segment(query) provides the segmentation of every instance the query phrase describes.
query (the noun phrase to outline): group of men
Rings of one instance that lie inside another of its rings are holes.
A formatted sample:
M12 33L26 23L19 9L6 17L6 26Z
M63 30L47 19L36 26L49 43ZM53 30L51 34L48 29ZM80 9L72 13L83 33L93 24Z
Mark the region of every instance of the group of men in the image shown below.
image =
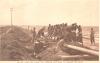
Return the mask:
M83 46L83 40L82 29L81 25L77 25L77 23L73 23L72 25L68 26L67 23L62 23L64 24L59 24L53 25L49 24L48 29L48 35L50 38L55 37L57 40L62 39L63 39L67 42L80 42ZM92 27L91 29L90 34L90 40L91 44L92 44L96 45L95 44L94 31Z
M80 42L83 46L83 38L82 33L82 29L81 25L77 25L77 23L72 23L74 24L69 25L66 23L64 23L62 24L51 25L50 23L47 30L49 39L53 39L57 40L64 39L65 42ZM36 31L34 27L32 32L33 34L33 40L32 38L33 42L36 38L38 38L42 36L46 36L44 35L45 31L44 33L45 27L43 27L43 28L39 30L37 34L36 35ZM94 37L94 32L93 28L91 28L91 32L90 37L91 44L93 44L95 42Z
M79 42L83 44L82 35L82 30L81 25L77 25L77 23L73 23L72 25L68 26L67 23L64 23L62 24L53 25L49 24L48 30L48 34L50 38L55 37L56 37L57 40L62 39L63 39L67 42Z
M47 31L47 37L49 37L49 39L56 39L54 40L58 41L62 39L65 39L63 40L67 43L73 43L71 42L76 43L77 43L77 42L82 44L83 47L83 42L82 29L81 25L77 25L77 23L74 23L68 26L67 23L64 23L62 24L53 25L49 24ZM39 52L41 48L43 48L44 45L40 42L36 43L38 42L35 41L42 37L45 37L45 30L44 32L45 28L44 26L43 28L42 28L37 32L39 33L36 33L36 29L34 28L33 27L32 34L32 41L34 44L34 48L35 54L34 54L35 56L37 52L38 53ZM90 38L91 44L95 44L94 35L94 31L92 27L91 29Z

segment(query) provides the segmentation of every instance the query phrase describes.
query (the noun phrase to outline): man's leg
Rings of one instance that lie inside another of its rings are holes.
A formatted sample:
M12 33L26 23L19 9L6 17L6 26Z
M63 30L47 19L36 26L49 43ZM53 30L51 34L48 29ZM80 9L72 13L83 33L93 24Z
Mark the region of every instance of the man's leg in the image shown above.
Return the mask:
M91 46L93 42L91 38Z
M95 41L93 37L93 43L95 46Z

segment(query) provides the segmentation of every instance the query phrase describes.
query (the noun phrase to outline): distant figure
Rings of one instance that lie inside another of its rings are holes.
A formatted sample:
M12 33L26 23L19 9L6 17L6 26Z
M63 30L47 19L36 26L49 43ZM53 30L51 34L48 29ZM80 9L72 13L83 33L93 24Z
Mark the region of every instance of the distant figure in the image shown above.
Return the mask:
M35 26L32 31L32 42L34 42L36 38L36 35Z
M83 43L82 32L78 32L78 40L81 44L82 42L82 47L83 45Z
M54 27L50 24L49 23L48 30L48 35L50 39L52 38L53 28Z
M82 28L80 24L78 27L78 36L77 40L81 43L82 43L82 47L83 46L83 42L82 33Z
M92 29L91 27L90 37L91 45L94 44L95 45L94 33L93 27Z

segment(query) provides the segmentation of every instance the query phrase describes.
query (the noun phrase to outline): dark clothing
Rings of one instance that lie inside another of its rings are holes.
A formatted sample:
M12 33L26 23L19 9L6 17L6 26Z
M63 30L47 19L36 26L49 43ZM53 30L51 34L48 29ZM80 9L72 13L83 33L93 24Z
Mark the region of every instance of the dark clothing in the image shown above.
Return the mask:
M82 28L80 24L78 27L78 32L82 32Z
M44 36L44 32L45 28L43 27L44 28L40 29L37 35L38 39L39 38L42 36Z
M72 37L71 41L73 42L76 42L76 35L75 31L73 32L71 32L71 39Z
M34 31L36 30L32 31L32 42L34 42L36 38L36 31Z
M91 29L90 40L92 45L94 43L95 45L94 33L93 29L92 31Z
M78 35L78 42L79 42L83 43L82 34L82 32L79 32Z

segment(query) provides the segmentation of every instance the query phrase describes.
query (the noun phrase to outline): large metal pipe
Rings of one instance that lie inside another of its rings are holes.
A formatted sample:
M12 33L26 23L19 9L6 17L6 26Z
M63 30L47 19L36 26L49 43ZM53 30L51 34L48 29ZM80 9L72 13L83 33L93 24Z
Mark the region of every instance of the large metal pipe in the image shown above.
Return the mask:
M99 52L88 49L76 46L72 45L64 44L65 47L72 49L77 51L82 52L86 54L87 54L99 57Z
M75 59L73 60L78 59L78 60L81 59L85 59L83 58L88 59L92 57L88 55L72 55L68 56L67 54L67 56L63 55L59 55L61 56L57 56L59 57L63 60L71 60Z

